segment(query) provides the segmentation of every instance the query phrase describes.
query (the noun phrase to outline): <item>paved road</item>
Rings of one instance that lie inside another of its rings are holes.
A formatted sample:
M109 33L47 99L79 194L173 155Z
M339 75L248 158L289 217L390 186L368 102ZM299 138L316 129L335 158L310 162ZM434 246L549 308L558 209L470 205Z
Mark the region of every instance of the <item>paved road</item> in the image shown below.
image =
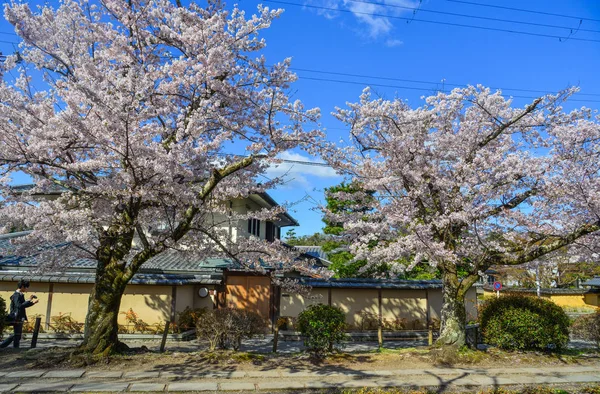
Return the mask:
M0 392L143 392L217 392L230 391L245 392L283 390L290 390L299 392L314 389L376 387L398 387L415 389L421 387L432 389L436 388L440 393L446 390L492 388L503 386L550 384L568 385L579 384L600 384L600 365L594 366L571 366L536 368L435 368L429 369L361 371L347 370L288 371L276 370L252 371L218 371L188 374L169 372L137 372L66 370L34 370L10 372L0 372Z

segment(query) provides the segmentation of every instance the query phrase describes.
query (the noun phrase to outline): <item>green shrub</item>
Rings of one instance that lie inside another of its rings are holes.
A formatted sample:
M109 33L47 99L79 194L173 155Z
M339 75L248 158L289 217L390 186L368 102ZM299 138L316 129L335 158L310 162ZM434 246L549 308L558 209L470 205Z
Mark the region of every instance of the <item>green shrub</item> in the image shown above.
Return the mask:
M6 327L6 319L8 314L5 300L0 296L0 338L4 337L3 336L4 331Z
M304 344L310 352L317 356L322 356L328 351L333 351L333 345L339 343L344 339L346 326L344 312L338 307L319 304L312 305L299 314L297 321L297 325L298 329L304 337Z
M480 316L481 327L485 342L503 349L513 350L539 349L544 350L553 348L559 350L567 345L569 338L569 329L570 321L564 310L551 301L541 298L516 295L509 295L489 300L484 304Z
M203 339L209 341L209 350L213 351L217 348L224 349L231 347L235 350L239 350L242 339L249 339L256 335L265 333L266 327L265 321L256 313L240 309L227 308L223 308L205 312L201 319L197 319L196 334L199 339Z
M581 339L595 342L600 348L600 308L594 313L578 317L572 322L571 332L574 338Z

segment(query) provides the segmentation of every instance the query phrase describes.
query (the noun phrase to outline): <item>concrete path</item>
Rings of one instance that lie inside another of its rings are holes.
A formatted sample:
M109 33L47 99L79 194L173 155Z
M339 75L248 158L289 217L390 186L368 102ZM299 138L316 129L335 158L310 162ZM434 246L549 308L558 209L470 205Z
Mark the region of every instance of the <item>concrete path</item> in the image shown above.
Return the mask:
M137 372L68 370L36 370L5 372L0 372L0 392L204 392L234 391L243 392L289 390L300 392L311 389L352 388L370 387L435 388L440 392L459 389L524 385L553 384L569 385L576 384L600 384L600 366L574 366L531 368L434 368L430 369L361 371L343 370L312 370L216 371L190 374L171 372Z

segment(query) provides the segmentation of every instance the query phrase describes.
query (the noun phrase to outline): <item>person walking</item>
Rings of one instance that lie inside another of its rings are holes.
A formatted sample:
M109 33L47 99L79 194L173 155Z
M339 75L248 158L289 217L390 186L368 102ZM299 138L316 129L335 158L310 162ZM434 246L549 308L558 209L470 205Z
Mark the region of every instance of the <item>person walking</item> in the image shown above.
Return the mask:
M0 344L0 348L4 348L10 345L12 341L14 348L19 348L23 327L24 321L27 321L26 309L34 305L39 301L35 295L31 295L27 301L25 298L25 293L27 292L30 285L29 281L23 279L18 282L18 287L11 297L10 310L8 317L8 325L13 324L14 334L10 336Z

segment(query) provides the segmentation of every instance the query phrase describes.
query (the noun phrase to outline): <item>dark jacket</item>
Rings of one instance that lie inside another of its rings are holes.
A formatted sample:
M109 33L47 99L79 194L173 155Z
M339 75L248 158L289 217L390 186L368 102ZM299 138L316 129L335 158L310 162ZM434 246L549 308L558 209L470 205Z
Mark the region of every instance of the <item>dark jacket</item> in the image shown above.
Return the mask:
M10 307L10 318L14 317L14 321L22 321L27 320L26 308L30 307L30 306L34 305L32 301L28 300L26 301L23 293L15 291L10 298L11 302Z

